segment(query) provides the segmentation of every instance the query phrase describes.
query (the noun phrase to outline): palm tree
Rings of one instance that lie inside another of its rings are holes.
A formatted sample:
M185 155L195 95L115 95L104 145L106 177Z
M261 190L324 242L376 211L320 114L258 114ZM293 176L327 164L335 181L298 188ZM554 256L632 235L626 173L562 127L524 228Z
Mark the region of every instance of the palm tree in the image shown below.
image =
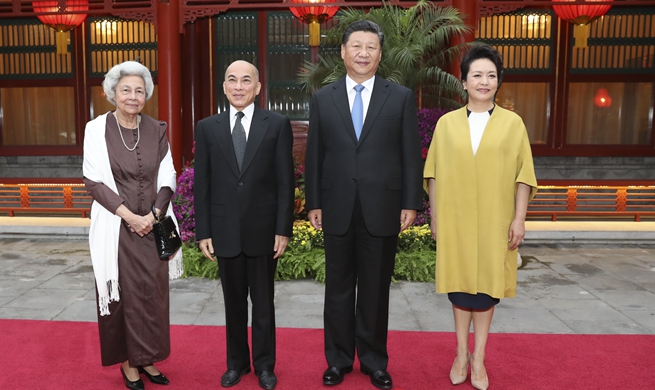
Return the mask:
M426 0L420 0L415 6L406 9L385 3L381 8L372 8L367 14L364 10L348 8L337 15L338 24L326 32L326 46L335 49L326 55L321 55L317 63L305 62L298 75L300 84L306 89L312 91L337 80L347 74L338 50L344 30L352 22L365 19L379 24L385 35L382 59L377 74L385 78L414 90L419 96L420 106L445 108L461 106L464 97L460 79L444 70L469 44L448 45L454 37L466 35L471 29L464 24L461 13L454 7L439 7Z

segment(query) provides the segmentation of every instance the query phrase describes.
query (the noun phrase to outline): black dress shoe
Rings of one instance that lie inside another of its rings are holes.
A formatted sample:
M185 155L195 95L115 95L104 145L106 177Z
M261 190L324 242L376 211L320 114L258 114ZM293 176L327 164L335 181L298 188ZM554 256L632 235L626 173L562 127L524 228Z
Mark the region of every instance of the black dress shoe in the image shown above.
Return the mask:
M259 378L259 386L264 389L268 390L272 390L276 388L277 382L277 378L273 371L262 371L256 374Z
M148 379L153 383L161 385L168 385L170 381L161 372L157 375L152 375L146 371L143 367L139 366L138 370L140 374L145 374Z
M347 374L353 371L353 366L349 366L344 368L334 367L329 367L323 374L323 381L324 385L336 385L342 383L344 379L345 374Z
M228 369L223 375L221 379L221 386L226 387L230 387L235 385L240 382L242 376L251 372L250 365L244 369L240 370L234 370Z
M380 389L387 390L393 388L392 379L389 373L385 370L378 370L374 372L369 371L365 369L362 369L361 372L369 376L372 384L376 387Z
M121 364L120 370L125 383L126 387L131 390L143 390L145 389L143 381L140 378L136 381L131 381L127 378Z

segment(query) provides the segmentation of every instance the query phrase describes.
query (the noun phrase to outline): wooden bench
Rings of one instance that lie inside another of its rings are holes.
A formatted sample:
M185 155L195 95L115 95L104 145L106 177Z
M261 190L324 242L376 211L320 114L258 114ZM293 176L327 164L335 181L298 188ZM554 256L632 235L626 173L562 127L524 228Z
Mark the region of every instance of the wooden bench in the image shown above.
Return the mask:
M564 182L549 182L540 183L537 194L528 207L528 217L548 217L553 221L557 221L558 217L587 217L595 219L606 219L629 218L639 222L644 217L655 218L655 183L640 183L636 186L621 182L598 185L604 182L595 182L587 184L577 181L575 185L568 185Z
M0 184L0 212L7 212L11 218L17 213L35 213L78 214L85 219L90 211L92 200L81 183L41 183L35 184Z

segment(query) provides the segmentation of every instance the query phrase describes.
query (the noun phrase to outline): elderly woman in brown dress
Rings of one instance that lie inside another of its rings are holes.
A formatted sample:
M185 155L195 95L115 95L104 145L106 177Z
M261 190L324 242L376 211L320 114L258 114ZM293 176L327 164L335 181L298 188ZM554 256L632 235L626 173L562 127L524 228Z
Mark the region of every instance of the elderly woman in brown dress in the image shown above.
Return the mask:
M160 261L151 232L154 221L151 206L155 207L157 213L172 215L170 201L175 190L176 178L166 134L166 124L140 113L155 88L148 68L137 62L129 61L114 66L105 76L103 87L108 100L116 106L116 110L99 116L87 124L85 132L83 174L87 190L94 200L91 211L91 224L89 237L90 249L97 289L98 315L102 366L121 364L120 370L127 389L144 389L144 384L139 374L143 373L153 383L165 385L170 381L152 364L168 358L170 352L169 301L169 277L178 277L181 273L181 256L179 252L169 261Z

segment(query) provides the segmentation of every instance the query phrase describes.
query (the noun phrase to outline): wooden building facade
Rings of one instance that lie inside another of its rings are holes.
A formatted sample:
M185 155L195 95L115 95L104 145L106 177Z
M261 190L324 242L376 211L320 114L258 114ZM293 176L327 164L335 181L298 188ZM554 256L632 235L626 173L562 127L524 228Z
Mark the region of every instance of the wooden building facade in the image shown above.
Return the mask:
M317 50L334 50L326 47L312 48L307 43L308 26L295 18L288 8L303 5L289 0L166 0L129 1L88 0L87 20L69 33L67 54L57 54L55 33L36 18L31 1L0 1L0 179L43 180L80 177L84 126L90 119L113 108L103 97L101 82L106 71L118 62L137 58L153 72L156 88L152 100L146 104L144 112L169 123L169 136L177 168L192 160L195 122L227 107L221 84L225 67L235 59L245 59L258 65L263 89L257 101L260 106L288 115L293 120L299 149L306 131L310 94L299 87L295 78L300 65L315 58ZM496 103L521 115L528 129L538 169L546 179L597 180L655 182L655 1L637 0L607 1L613 7L607 14L591 23L587 48L575 48L573 25L558 18L552 7L557 1L525 0L503 1L443 0L435 4L460 8L476 32L466 39L484 41L501 50L507 69ZM378 1L336 1L338 6L370 7L382 4ZM414 1L390 1L398 6L412 6ZM550 170L553 166L563 166L558 173ZM321 26L328 29L333 20ZM66 0L52 0L63 5Z

